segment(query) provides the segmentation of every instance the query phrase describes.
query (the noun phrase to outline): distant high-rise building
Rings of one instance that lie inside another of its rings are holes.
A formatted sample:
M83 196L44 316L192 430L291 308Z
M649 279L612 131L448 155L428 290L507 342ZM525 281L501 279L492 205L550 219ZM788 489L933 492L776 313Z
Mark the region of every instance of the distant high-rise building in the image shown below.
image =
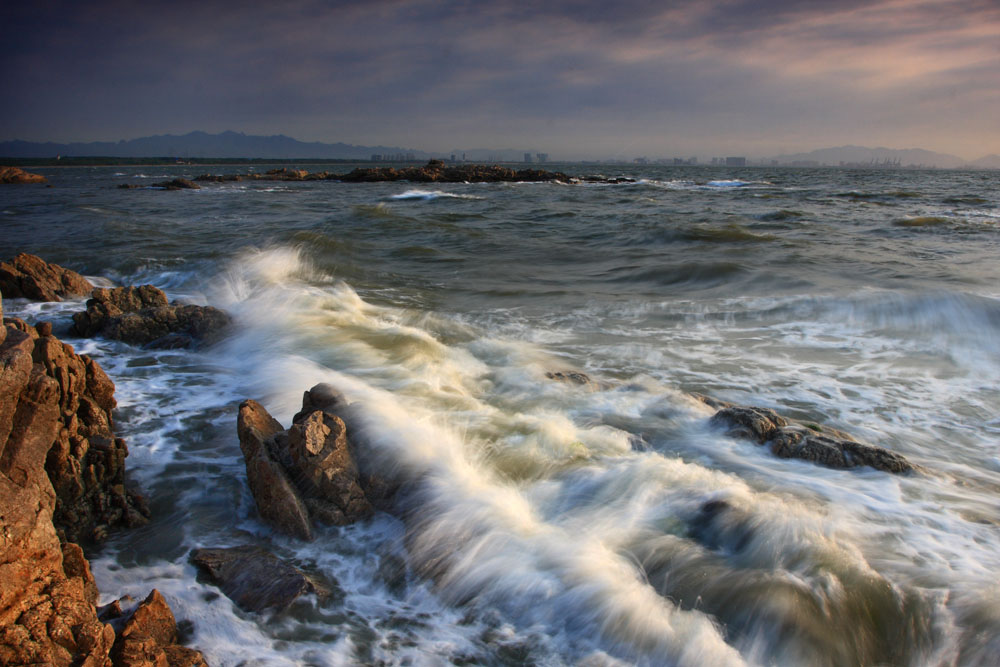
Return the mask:
M725 157L725 166L740 167L746 166L746 157Z
M536 153L536 158L539 163L544 163L548 161L549 157L550 156L546 153Z
M372 154L371 159L372 162L379 162L383 160L383 155L381 154Z
M526 151L523 155L523 162L525 163L529 163L533 162L531 153L527 152Z

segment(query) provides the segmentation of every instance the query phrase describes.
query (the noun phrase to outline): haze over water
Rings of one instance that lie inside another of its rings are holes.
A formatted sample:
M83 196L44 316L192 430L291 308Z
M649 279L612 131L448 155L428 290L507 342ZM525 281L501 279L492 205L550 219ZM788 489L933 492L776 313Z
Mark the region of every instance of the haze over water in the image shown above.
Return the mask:
M211 349L157 352L68 336L69 317L82 303L34 304L5 299L5 314L55 321L57 334L101 363L118 386L117 428L130 444L129 471L149 496L154 518L149 527L114 536L91 560L102 592L161 590L211 664L766 665L990 665L1000 653L1000 414L1000 201L995 174L986 172L684 168L643 166L606 171L641 179L633 184L370 184L245 182L209 185L198 191L117 190L115 183L157 182L201 167L40 168L54 186L0 191L4 258L22 250L115 284L153 283L175 298L224 307L237 320L231 335ZM236 405L257 398L287 427L305 389L327 381L363 407L364 437L377 464L412 481L399 518L383 514L355 526L321 529L311 544L282 537L257 519L236 435ZM839 429L902 454L924 470L900 477L868 469L836 470L773 456L767 448L727 436L708 422L714 411L690 395L695 392ZM196 582L190 549L258 543L328 581L336 593L325 603L308 597L280 615L245 615L208 583ZM594 383L582 386L549 380L550 371L585 371Z

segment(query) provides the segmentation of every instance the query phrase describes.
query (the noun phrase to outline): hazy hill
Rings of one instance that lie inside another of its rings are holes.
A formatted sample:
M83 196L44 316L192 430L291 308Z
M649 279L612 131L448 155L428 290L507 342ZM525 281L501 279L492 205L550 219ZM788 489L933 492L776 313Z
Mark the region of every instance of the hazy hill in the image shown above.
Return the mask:
M370 159L373 154L413 154L415 159L422 160L432 157L428 153L399 147L377 146L362 146L340 143L302 142L284 135L262 136L227 131L216 135L197 131L182 135L159 135L115 142L67 143L12 141L0 142L0 157L45 158L57 156L162 157L220 157Z
M969 163L969 166L981 168L1000 169L1000 155L994 154L990 154Z
M839 147L819 149L810 152L776 156L772 159L782 163L813 161L822 164L836 166L842 163L881 163L887 160L892 161L898 160L901 166L912 166L921 165L930 167L949 168L964 166L966 161L956 156L920 149L891 149L882 147L874 148L848 145Z

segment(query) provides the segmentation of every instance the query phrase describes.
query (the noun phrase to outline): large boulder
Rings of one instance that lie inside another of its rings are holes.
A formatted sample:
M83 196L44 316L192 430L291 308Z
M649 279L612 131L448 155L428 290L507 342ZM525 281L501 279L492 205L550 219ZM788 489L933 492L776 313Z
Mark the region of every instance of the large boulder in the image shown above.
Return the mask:
M115 667L208 667L201 652L179 644L179 635L176 620L166 600L158 590L153 589L150 594L129 613L122 612L122 604L125 600L118 600L100 610L101 619L110 622L115 629L117 636L111 652L111 657Z
M714 401L713 407L723 405L710 420L712 424L726 429L728 436L749 439L760 445L769 445L772 453L781 458L797 458L833 468L844 469L865 466L892 473L907 473L917 468L901 455L884 448L858 442L845 433L837 430L796 423L767 408L738 406Z
M22 297L37 301L60 301L66 298L79 297L89 295L94 287L88 280L78 273L55 264L49 263L34 255L20 253L7 262L0 262L0 292L11 298Z
M260 547L250 546L228 548L206 548L194 550L190 558L220 589L244 611L259 612L269 608L281 612L300 596L312 593L323 599L331 593L324 585Z
M83 337L99 336L138 345L160 348L190 347L200 342L213 342L231 322L229 315L218 308L186 304L170 304L164 292L151 285L93 289L92 298L87 301L87 311L74 314L74 332Z
M248 399L240 405L237 430L246 465L249 484L261 517L282 532L305 539L311 538L313 521L331 525L345 525L371 516L376 506L385 507L393 489L376 475L366 474L359 469L348 429L341 415L350 414L350 407L341 394L328 385L321 384L306 392L303 401L303 410L296 415L290 428L286 430L257 402Z
M21 184L46 183L47 179L43 175L26 172L22 169L16 167L0 166L0 184Z

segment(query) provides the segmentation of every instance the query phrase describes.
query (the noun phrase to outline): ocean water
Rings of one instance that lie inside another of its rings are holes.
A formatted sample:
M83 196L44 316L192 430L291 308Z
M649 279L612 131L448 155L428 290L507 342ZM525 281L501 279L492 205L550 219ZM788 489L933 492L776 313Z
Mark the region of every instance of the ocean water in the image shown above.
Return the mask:
M146 528L117 534L90 555L104 600L161 589L182 623L186 640L204 651L211 665L994 665L1000 662L1000 178L997 172L561 166L568 173L635 177L632 184L371 184L244 182L207 185L199 191L118 190L115 185L198 175L204 167L42 168L53 186L0 189L0 256L27 251L80 271L103 284L156 284L175 299L224 307L236 320L230 335L216 345L193 351L157 351L68 336L70 317L83 303L35 304L5 298L6 314L52 321L65 340L99 360L117 385L117 429L130 445L129 472L149 498L155 518ZM382 514L353 526L320 528L309 544L278 535L257 518L234 428L238 403L254 397L287 426L307 388L328 381L361 406L366 454L381 468L412 481L399 517ZM837 428L905 455L923 471L900 477L869 469L835 470L772 456L767 448L729 437L708 423L713 411L690 396L696 392ZM192 548L260 544L331 585L330 599L302 598L284 613L247 614L195 574ZM590 387L551 381L550 371L585 371Z

